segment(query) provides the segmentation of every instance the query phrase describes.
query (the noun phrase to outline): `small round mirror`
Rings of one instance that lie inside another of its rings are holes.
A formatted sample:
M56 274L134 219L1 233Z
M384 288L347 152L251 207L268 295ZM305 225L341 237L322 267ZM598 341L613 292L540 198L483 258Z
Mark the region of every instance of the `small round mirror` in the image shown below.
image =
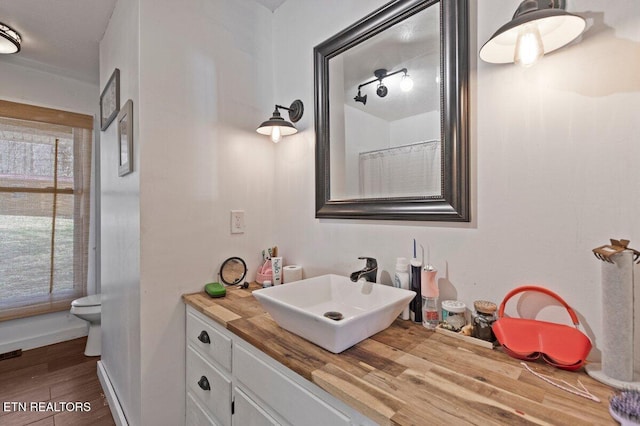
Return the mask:
M220 278L223 283L227 285L234 285L242 282L246 275L247 271L246 262L245 264L244 260L238 257L231 257L223 262L220 271Z

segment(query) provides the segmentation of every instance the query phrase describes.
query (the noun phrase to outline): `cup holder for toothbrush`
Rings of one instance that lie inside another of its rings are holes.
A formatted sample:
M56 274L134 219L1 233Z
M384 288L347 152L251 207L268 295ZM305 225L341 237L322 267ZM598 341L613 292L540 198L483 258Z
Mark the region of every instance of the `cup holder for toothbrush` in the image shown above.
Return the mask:
M330 311L326 312L322 315L332 320L337 321L341 320L345 317L339 312L333 311Z

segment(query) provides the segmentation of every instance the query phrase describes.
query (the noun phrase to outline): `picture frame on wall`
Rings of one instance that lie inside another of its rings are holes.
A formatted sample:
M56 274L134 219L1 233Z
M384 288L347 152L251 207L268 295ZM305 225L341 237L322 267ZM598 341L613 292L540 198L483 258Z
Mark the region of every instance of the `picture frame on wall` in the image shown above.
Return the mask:
M116 67L100 96L100 122L102 131L106 130L117 115L120 109L120 86L119 69Z
M130 98L120 110L117 117L118 135L118 175L121 177L133 172L133 106L132 101Z

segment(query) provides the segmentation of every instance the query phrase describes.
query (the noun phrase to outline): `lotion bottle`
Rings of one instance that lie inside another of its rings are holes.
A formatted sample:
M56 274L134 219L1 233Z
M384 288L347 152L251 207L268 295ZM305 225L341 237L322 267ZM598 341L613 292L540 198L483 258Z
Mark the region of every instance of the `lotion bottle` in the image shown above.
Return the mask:
M409 263L408 259L403 257L399 257L396 262L396 266L394 278L394 286L398 288L409 290ZM406 320L410 319L410 313L409 305L407 305L401 314L401 319Z
M273 284L274 286L281 285L282 283L282 271L283 261L282 257L272 257L271 262L272 260L273 280Z
M422 295L423 326L429 329L434 330L439 323L439 314L437 306L437 299L439 295L439 291L436 280L437 270L431 265L427 265L423 268L421 277Z

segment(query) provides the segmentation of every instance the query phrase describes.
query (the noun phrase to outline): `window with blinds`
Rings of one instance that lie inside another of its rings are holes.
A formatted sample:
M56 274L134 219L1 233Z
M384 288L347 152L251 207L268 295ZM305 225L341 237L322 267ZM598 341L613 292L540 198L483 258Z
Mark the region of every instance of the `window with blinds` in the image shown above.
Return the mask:
M90 178L92 133L92 117L8 102L0 100L0 321L68 309L72 300L86 294L88 253ZM84 118L77 122L71 118Z

